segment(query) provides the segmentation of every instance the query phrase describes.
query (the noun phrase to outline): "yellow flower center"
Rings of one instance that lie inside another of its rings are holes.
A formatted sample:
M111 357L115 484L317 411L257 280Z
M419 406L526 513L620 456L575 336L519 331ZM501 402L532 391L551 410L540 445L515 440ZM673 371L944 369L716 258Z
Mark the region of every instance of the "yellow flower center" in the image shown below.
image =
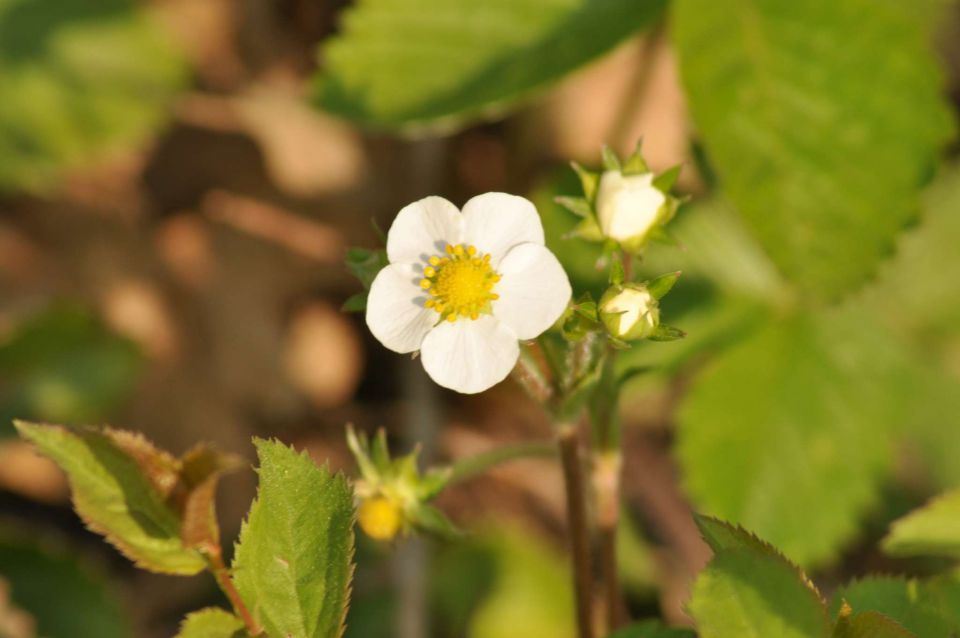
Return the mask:
M357 520L360 527L371 538L382 541L390 541L396 536L400 529L402 521L402 511L398 503L382 496L376 496L364 500L359 508Z
M481 313L488 311L490 302L500 297L492 291L501 276L490 266L490 254L479 254L475 246L449 245L445 247L446 256L431 256L420 284L431 296L425 303L426 307L437 311L442 319L453 322L459 317L477 319Z

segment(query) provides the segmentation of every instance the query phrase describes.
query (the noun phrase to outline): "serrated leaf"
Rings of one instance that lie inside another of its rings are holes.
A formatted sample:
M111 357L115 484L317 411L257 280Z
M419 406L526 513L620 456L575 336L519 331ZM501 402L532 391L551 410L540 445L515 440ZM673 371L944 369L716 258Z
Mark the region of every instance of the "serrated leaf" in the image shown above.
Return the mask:
M90 428L72 429L61 426L34 424L18 421L15 425L22 436L36 445L39 451L53 460L65 471L70 482L75 509L90 529L101 534L122 553L142 568L162 573L190 575L203 570L206 564L200 554L183 546L181 541L179 515L167 502L166 497L146 475L136 459L117 446L112 436Z
M892 463L892 437L902 420L910 370L896 344L872 317L850 308L799 316L771 324L716 359L694 383L680 408L677 451L689 495L700 509L753 530L803 566L825 563L858 532L858 520L878 497L879 482Z
M650 24L663 8L663 0L519 0L479 3L457 0L439 3L428 0L368 0L343 13L341 33L327 42L320 53L325 66L317 81L316 102L324 109L374 128L415 130L457 126L470 119L505 110L509 105L552 83L615 46L620 41Z
M141 7L128 0L59 0L54 11L46 0L1 0L0 5L0 74L4 79L0 93L0 190L21 189L37 190L48 186L65 169L73 168L146 138L164 121L175 93L185 85L187 67L170 39Z
M249 634L245 630L243 622L233 614L218 608L207 608L190 614L184 619L179 632L175 638L248 638Z
M916 217L919 191L930 175L939 151L952 133L950 114L942 97L942 78L928 42L929 5L885 0L800 0L786 3L775 0L738 0L732 4L701 0L679 0L673 6L673 37L693 116L723 188L783 273L810 295L832 299L862 282L892 248L899 231Z
M721 550L695 581L688 610L695 621L701 638L777 637L782 638L826 638L829 634L829 624L825 608L819 597L806 583L798 570L781 557L745 548Z
M893 577L870 577L852 583L842 588L835 593L832 604L833 612L837 613L844 600L856 612L878 612L896 621L906 629L921 638L947 637L954 629L934 600L924 595L922 583Z
M694 519L703 539L715 553L730 550L743 549L773 555L779 554L778 550L752 533L742 527L733 525L714 517L694 513Z
M627 627L621 629L610 634L607 638L696 638L695 632L689 629L679 628L673 628L665 626L658 621L652 620Z
M186 547L208 554L220 552L220 535L215 504L217 484L222 475L235 470L242 466L243 462L239 457L218 452L205 445L201 444L188 451L181 460L177 483L171 499L181 517L181 540Z
M890 554L900 556L939 555L960 558L960 490L953 490L936 498L929 503L894 522L887 537L883 541L883 549Z
M882 614L875 612L864 612L839 620L833 634L833 638L918 638L915 634L909 631L894 620Z
M344 477L317 466L309 457L275 441L256 440L256 445L260 461L258 494L240 534L233 566L234 582L244 601L257 621L269 635L293 638L333 638L342 635L353 568L352 558L354 545L352 493Z

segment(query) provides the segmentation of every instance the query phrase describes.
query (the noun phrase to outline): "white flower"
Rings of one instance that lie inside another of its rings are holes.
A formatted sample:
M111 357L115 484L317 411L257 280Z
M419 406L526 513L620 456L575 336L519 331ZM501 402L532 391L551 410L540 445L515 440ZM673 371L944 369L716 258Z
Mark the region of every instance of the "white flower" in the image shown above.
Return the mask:
M366 322L374 336L389 349L402 354L419 350L425 371L437 384L464 393L482 392L504 379L514 366L519 356L518 340L533 339L550 327L564 311L572 294L568 277L553 254L544 245L544 232L534 205L524 198L503 193L488 193L469 199L461 212L443 197L428 197L402 208L386 237L389 263L372 282L367 304Z
M660 314L658 301L643 284L627 284L623 287L612 287L601 298L599 305L601 317L609 332L617 338L629 340L649 337L659 325Z
M596 204L597 213L601 229L604 235L621 242L636 239L642 240L659 221L662 209L667 200L666 196L653 185L654 176L652 172L625 176L618 170L607 170L601 177L598 190Z

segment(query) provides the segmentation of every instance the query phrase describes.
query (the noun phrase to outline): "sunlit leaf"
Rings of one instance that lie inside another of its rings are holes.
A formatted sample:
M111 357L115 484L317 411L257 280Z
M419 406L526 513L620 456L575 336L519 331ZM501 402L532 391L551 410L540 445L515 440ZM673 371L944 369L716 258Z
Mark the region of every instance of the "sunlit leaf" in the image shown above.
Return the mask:
M856 612L878 612L894 620L907 630L921 638L940 636L947 637L960 628L952 625L935 599L926 597L925 586L922 582L890 577L871 577L856 581L837 591L834 595L832 604L834 612L838 611L844 601Z
M217 608L208 608L189 614L185 619L176 638L246 638L250 635L245 630L243 622L233 614Z
M233 565L236 586L253 615L269 635L290 638L334 638L341 635L346 614L353 566L353 496L345 478L318 466L307 456L277 442L258 440L256 444L260 461L258 496L242 529Z
M465 0L364 0L342 15L342 31L325 45L320 53L324 68L317 81L316 100L322 108L377 129L416 129L457 126L466 120L505 110L512 103L554 82L615 46L619 41L647 27L662 12L663 0L503 0L480 2Z
M857 532L859 519L878 496L879 481L891 465L894 434L906 411L907 379L911 372L895 342L869 316L849 308L815 315L803 315L774 322L719 357L696 379L679 412L678 453L688 492L696 504L707 512L750 528L803 566L825 562Z

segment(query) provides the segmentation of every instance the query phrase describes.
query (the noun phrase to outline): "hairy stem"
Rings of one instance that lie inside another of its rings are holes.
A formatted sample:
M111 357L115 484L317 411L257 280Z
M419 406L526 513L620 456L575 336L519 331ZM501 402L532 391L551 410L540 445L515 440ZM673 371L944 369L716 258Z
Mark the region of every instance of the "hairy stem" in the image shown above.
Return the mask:
M262 633L262 629L257 623L246 606L235 587L229 570L223 562L221 549L217 547L216 549L205 553L209 568L221 590L228 599L237 615L242 619L250 636L257 636Z
M451 472L448 484L467 479L482 473L497 465L518 459L526 458L553 457L558 453L552 444L545 442L530 442L503 446L495 449L458 460L451 465Z
M585 488L583 470L580 459L577 427L570 423L560 424L557 430L557 439L562 463L567 505L567 515L573 566L579 638L593 638L592 577L589 531L585 498Z

